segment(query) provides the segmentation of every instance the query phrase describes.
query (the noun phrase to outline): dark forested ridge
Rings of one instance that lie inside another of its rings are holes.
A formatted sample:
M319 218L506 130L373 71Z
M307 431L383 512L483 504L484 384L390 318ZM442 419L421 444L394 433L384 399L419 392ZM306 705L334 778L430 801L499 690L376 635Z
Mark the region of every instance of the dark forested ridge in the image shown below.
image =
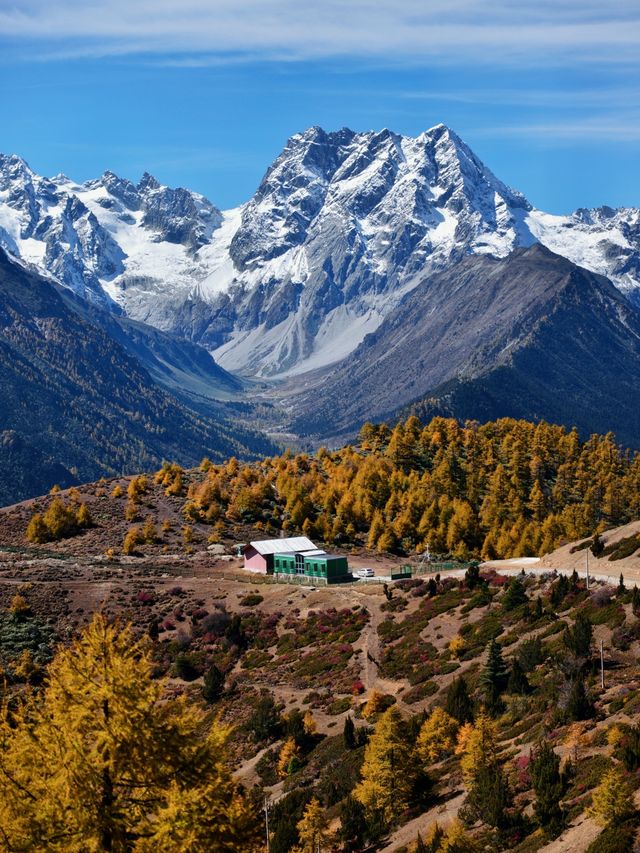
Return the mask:
M58 286L0 253L0 430L4 437L0 445L3 490L0 502L6 504L45 491L54 483L66 484L94 479L100 475L145 470L156 466L167 457L187 464L195 464L204 454L221 459L233 454L244 456L273 451L273 445L260 435L224 421L198 415L157 385L143 364L102 329L79 314Z
M612 430L623 444L640 448L640 314L607 279L583 269L537 244L504 257L472 256L422 281L357 349L330 372L290 400L294 432L322 437L353 435L365 420L391 420L411 410L425 419L437 415L485 421L507 416L576 426L582 436Z

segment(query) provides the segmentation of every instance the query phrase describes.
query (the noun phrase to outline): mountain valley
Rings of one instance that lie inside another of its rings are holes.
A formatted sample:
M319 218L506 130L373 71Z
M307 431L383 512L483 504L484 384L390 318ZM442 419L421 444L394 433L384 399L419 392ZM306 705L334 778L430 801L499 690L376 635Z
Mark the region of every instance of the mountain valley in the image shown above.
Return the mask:
M440 124L413 138L390 132L325 131L316 126L290 138L247 204L224 212L198 193L164 186L146 172L137 185L110 172L80 185L64 175L41 178L17 155L0 156L0 274L11 311L1 331L6 406L0 425L7 464L30 457L44 476L22 471L23 482L6 494L5 502L39 492L49 485L131 470L169 458L189 464L220 447L241 456L275 449L274 441L311 448L350 440L366 420L393 420L412 412L484 421L503 416L552 420L588 432L612 429L623 444L640 447L640 313L640 211L635 208L580 210L566 217L543 213L499 180L452 130ZM38 424L27 424L31 403L43 393L43 373L34 369L33 358L57 376L50 339L34 330L50 315L68 342L65 370L73 373L87 353L77 342L100 336L104 363L123 363L109 383L104 376L74 387L78 423L70 430L53 395ZM107 416L109 437L94 454L97 394L103 414L122 395L129 401L119 415ZM128 443L113 424L122 418L135 437L133 457L120 448ZM28 287L39 292L41 316L33 316ZM163 397L147 409L156 388ZM227 438L213 439L209 424Z

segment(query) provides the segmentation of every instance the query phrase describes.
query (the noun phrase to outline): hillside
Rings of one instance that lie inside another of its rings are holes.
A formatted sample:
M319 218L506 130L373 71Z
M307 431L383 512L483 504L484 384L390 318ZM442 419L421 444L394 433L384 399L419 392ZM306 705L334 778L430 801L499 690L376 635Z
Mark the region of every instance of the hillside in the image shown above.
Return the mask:
M424 279L359 347L329 373L306 379L303 392L283 395L293 433L312 435L318 441L353 435L365 420L394 420L400 412L412 412L426 420L435 415L485 421L505 416L575 425L582 436L612 430L620 441L635 448L640 444L640 315L610 283L536 244L501 259L488 256L473 256Z
M251 793L258 821L265 794L270 801L271 852L289 853L296 842L296 826L313 794L319 798L341 850L386 850L411 850L418 836L427 839L436 822L447 829L455 817L465 820L466 832L486 849L585 853L601 830L587 813L594 791L608 768L629 768L626 777L635 789L634 762L640 761L634 724L640 704L638 603L636 593L595 583L588 592L583 580L549 574L512 579L488 569L481 577L424 576L394 584L386 596L380 583L323 588L278 585L241 571L234 544L261 533L237 523L225 530L222 542L208 549L205 525L192 524L189 538L182 533L184 496L166 494L167 486L158 481L139 494L139 513L157 521L157 543L142 544L135 555L97 555L103 546L120 537L111 531L127 499L109 497L125 480L111 480L57 496L87 503L97 526L80 535L36 548L23 545L0 551L0 661L8 679L5 688L17 694L40 683L55 642L71 635L97 611L132 620L137 634L151 634L156 674L167 673L169 695L187 694L191 703L202 703L202 677L214 664L223 674L223 685L209 708L235 727L229 746L236 773ZM505 782L504 806L478 809L478 793L449 740L420 738L436 752L413 752L422 728L434 708L446 708L450 714L469 714L495 743L490 766ZM384 725L390 738L377 768L396 788L391 817L380 825L358 811L349 798L365 771L366 745ZM538 828L531 758L544 742L559 756L563 772L556 823ZM485 723L480 710L489 703L486 684L487 644L496 637L510 680L503 680ZM631 823L615 827L613 851L630 851ZM0 540L7 542L9 526L26 507L0 511ZM575 646L576 619L594 626L585 646ZM296 761L277 770L285 746L293 738ZM605 652L605 689L600 688L597 649L602 640ZM394 730L383 710L391 705L402 714L403 726ZM373 554L352 555L352 565L371 564L383 570ZM471 703L453 699L462 678ZM575 684L587 687L587 701L576 701ZM16 593L26 602L15 611ZM306 713L314 723L310 730L302 719ZM410 749L410 765L401 764Z
M640 749L635 719L640 708L640 613L639 458L617 448L609 434L581 442L574 430L507 419L481 426L437 418L425 426L412 417L394 429L366 424L359 445L313 456L288 454L254 463L205 463L191 471L167 463L154 474L105 479L0 509L0 661L10 696L41 685L56 642L72 638L97 613L131 622L137 635L150 637L154 674L167 676L166 696L183 695L234 727L227 750L259 824L268 800L272 853L292 853L305 807L316 797L327 819L325 844L343 851L413 851L439 827L457 835L465 850L510 850L519 853L622 853L633 849ZM376 578L332 587L284 584L243 570L238 545L281 533L303 533L348 557L351 568L373 566ZM541 561L438 564L431 572L417 552L428 544L432 553L518 557L538 551ZM613 771L623 819L604 830L597 822L598 784ZM413 578L389 583L392 568L410 563ZM591 581L587 590L583 569L589 552ZM604 688L598 665L603 644ZM490 751L477 753L478 738Z
M210 416L214 403L203 397L204 416L199 414L156 384L152 375L163 376L165 385L183 383L183 400L191 390L185 376L197 377L199 371L203 383L232 392L236 382L219 369L206 353L195 357L192 344L161 340L162 335L116 319L105 324L112 337L83 304L76 301L58 285L17 263L0 250L0 395L2 399L0 461L3 472L3 504L45 491L55 483L66 485L114 473L150 469L170 457L192 465L207 455L216 458L272 451L273 446L266 438L220 416Z
M84 532L76 547L99 553L109 546L120 552L129 529L149 517L158 527L164 522L164 506L170 498L172 522L180 519L196 542L205 543L210 536L238 538L246 528L273 537L294 531L343 548L367 546L371 551L407 555L426 550L459 558L504 558L547 554L564 541L571 541L640 518L640 456L621 449L610 434L581 441L576 431L557 426L504 419L482 425L437 418L424 425L414 416L390 429L385 425L364 425L358 443L330 453L323 448L315 455L287 453L257 462L240 463L235 459L216 464L207 459L199 468L187 471L166 463L155 476L127 478L116 489L97 486L105 522ZM46 510L56 498L55 494L0 512L0 541L21 547L27 544L26 529L32 512ZM157 553L161 548L151 542L144 550ZM74 539L63 544L63 549L75 549Z

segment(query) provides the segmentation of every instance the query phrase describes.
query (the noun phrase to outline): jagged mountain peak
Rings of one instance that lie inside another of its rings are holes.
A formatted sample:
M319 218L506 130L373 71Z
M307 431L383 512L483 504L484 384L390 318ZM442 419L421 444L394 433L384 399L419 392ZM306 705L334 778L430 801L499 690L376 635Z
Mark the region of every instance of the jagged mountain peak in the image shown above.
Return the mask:
M162 185L156 178L149 173L145 171L142 176L137 186L138 191L142 193L152 190L160 190Z
M27 172L31 174L34 174L26 160L19 155L13 153L7 154L0 152L0 172L4 172L17 169L22 172Z
M606 274L627 294L640 293L640 213L633 209L598 208L560 217L536 211L522 194L503 183L450 126L440 123L412 137L388 129L359 131L346 127L330 131L316 125L292 135L266 172L254 196L240 208L222 213L205 197L188 189L167 187L146 171L137 184L108 170L98 179L80 185L62 178L39 178L18 158L0 158L0 245L54 274L80 294L120 305L128 315L203 342L226 368L255 374L279 376L327 365L347 354L378 325L418 281L469 255L486 254L501 257L537 241L590 270Z

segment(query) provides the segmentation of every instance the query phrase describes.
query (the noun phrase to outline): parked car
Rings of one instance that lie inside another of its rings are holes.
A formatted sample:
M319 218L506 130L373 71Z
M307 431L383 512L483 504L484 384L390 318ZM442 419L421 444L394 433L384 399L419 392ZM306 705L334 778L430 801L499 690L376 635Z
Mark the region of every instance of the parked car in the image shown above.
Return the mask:
M367 578L375 576L374 570L370 568L364 568L356 571L356 576L360 578Z

